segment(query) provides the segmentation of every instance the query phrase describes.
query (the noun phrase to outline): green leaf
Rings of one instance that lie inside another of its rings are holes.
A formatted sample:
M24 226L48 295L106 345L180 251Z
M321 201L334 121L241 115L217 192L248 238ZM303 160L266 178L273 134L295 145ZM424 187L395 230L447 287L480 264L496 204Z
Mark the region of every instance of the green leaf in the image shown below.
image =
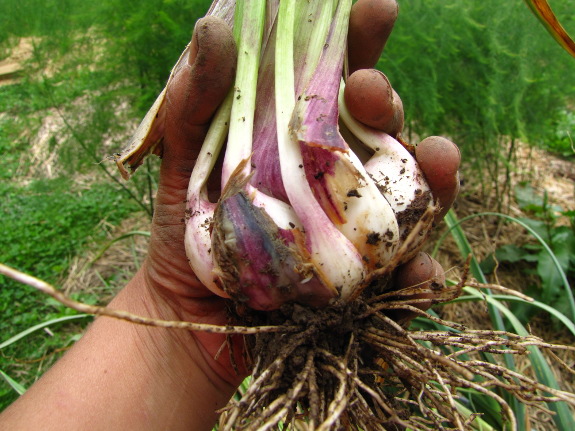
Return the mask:
M524 217L519 217L515 219L519 221L523 224L527 226L539 236L547 243L550 243L549 233L547 228L547 224L541 220L536 220Z
M541 279L543 292L542 293L541 298L545 303L552 304L557 302L558 297L561 293L561 275L555 266L551 256L544 250L538 255L537 273Z
M526 259L530 254L524 249L513 244L509 244L501 247L496 250L495 255L499 261L505 261L511 263L515 263Z
M503 416L501 413L501 406L492 398L479 393L471 389L460 389L459 392L463 394L469 401L469 403L473 409L473 412L481 412L483 414L479 417L475 418L473 430L488 430L503 429ZM468 417L472 411L468 409L459 403L456 403L457 409Z
M479 266L481 270L484 274L492 274L495 269L497 265L497 263L493 253L490 253L489 255L485 257L485 259L480 262Z
M518 204L521 209L540 210L544 205L544 200L541 196L536 193L534 189L530 184L526 183L521 183L515 187L515 197Z
M22 395L26 390L26 388L6 374L4 371L0 370L0 376L20 395Z
M472 249L463 230L460 225L465 219L458 221L454 210L450 208L444 219L450 229L444 235L451 233L463 257L471 256L470 268L471 272L478 281L482 283L487 283L487 280L478 263L475 257ZM511 396L510 403L517 419L518 425L522 430L524 427L525 406L515 398ZM497 330L504 331L506 330L505 324L500 313L492 304L488 303L488 311L493 325ZM508 369L516 371L514 357L509 354L504 354L503 358ZM435 253L444 236L442 236L435 246L434 253ZM489 289L485 289L486 295L491 297L492 293Z
M480 269L486 274L491 274L495 269L498 262L516 263L523 260L532 260L533 257L528 250L522 247L519 247L513 244L505 245L499 248L493 253L489 254L480 264Z
M560 262L566 266L562 266L565 271L568 271L569 265L569 261L575 257L575 234L572 229L566 226L560 226L555 228L552 235L552 239L553 249Z
M78 314L76 315L61 317L44 322L29 328L19 333L5 341L0 344L0 350L14 343L36 331L44 328L48 326L72 320L82 319L87 317L91 317L91 315L85 314Z
M485 408L480 411L491 412L495 413L488 419L493 419L498 426L497 428L492 427L485 419L485 416L480 416L475 418L473 422L473 429L480 431L494 431L497 429L501 429L502 422L501 421L502 415L498 412L497 407L499 406L491 404L492 405L486 405L487 408ZM468 419L474 412L466 407L461 403L456 401L455 404L458 411ZM482 396L473 390L474 394L470 394L472 398L477 398L480 400L486 399L488 400L495 401L488 397Z

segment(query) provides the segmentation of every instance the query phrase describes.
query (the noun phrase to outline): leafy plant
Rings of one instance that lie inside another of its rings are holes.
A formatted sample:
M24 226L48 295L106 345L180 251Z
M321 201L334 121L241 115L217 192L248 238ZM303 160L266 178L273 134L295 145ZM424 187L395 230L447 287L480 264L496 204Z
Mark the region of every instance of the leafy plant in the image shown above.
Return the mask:
M205 14L211 4L211 0L151 0L144 3L132 0L128 1L106 0L98 3L95 13L95 24L107 42L106 63L119 76L131 83L138 89L139 93L136 103L141 114L145 113L165 84L173 64L177 61L179 54L190 40L194 23Z
M573 58L566 54L534 19L529 10L521 1L506 1L488 0L480 2L414 0L400 2L400 11L397 24L378 66L388 77L402 99L406 110L406 125L415 136L442 135L448 133L462 150L462 158L472 166L485 191L502 196L507 192L501 183L501 176L505 174L514 155L516 140L544 146L556 132L549 126L558 120L575 95ZM572 6L565 2L556 6L556 16L566 25L572 23Z
M517 335L525 336L529 334L527 330L506 304L499 299L488 289L484 289L480 292L472 289L467 289L468 296L460 300L486 300L493 328L504 332L510 326ZM458 220L454 211L450 210L446 216L445 220L449 228L437 243L434 250L434 254L436 253L446 235L452 235L462 256L470 256L470 270L473 276L481 283L487 284L487 278L479 263L474 256L473 250L460 224L468 220L485 215L498 215L494 213L477 214ZM533 346L528 348L530 352L529 359L539 382L553 388L559 388L558 383L552 372L548 362L541 352L539 348ZM568 407L564 402L548 404L549 409L556 413L554 417L554 423L558 430L572 430L575 426L575 420ZM567 292L570 309L569 315L573 318L566 317L557 311L552 311L554 307L535 305L550 312L564 322L566 327L571 331L575 330L575 310L573 306L573 295L571 291ZM525 406L515 400L508 398L508 394L504 392L500 395L508 401L513 410L518 422L518 429L527 429ZM472 398L471 402L477 402L479 406L486 407L486 418L493 414L493 409L488 406L490 400L485 400L483 395L471 392ZM513 355L504 354L503 358L506 366L509 370L516 371ZM492 363L497 363L496 359L489 355L484 355L485 360ZM512 217L499 215L513 222ZM501 429L494 421L491 425ZM560 264L554 260L555 266ZM547 253L551 252L547 247Z
M549 126L554 132L545 143L545 144L549 150L563 157L570 158L572 159L575 155L575 148L574 144L575 136L575 112L568 109L563 109L556 119Z
M550 205L546 191L541 197L529 184L520 184L515 188L517 202L522 209L533 217L517 218L539 235L548 247L539 242L530 243L523 245L509 244L499 248L482 262L481 267L487 274L494 269L496 262L514 264L522 261L529 263L524 272L531 274L535 274L540 281L539 285L533 285L526 288L525 293L551 306L564 313L568 313L569 303L564 299L563 279L562 275L556 267L548 249L552 250L554 256L565 274L571 279L575 274L575 238L574 211L564 211L559 207ZM536 311L531 307L518 303L511 308L519 320L526 323ZM561 223L565 219L570 220L569 224Z

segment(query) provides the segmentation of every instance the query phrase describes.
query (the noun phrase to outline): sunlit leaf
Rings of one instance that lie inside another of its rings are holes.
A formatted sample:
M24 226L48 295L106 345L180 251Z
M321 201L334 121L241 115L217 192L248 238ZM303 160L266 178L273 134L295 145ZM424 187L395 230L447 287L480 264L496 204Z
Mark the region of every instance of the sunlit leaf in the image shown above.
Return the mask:
M570 54L575 57L575 43L560 23L553 12L547 1L543 0L524 0L533 13L541 22L556 41Z

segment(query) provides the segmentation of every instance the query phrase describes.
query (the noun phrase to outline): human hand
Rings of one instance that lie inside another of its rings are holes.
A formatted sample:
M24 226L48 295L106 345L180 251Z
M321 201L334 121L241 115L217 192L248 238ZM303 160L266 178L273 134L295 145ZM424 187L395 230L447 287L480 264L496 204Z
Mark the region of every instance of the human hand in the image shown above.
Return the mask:
M158 114L163 121L158 121L150 135L163 137L161 147L157 151L163 158L151 241L148 258L142 270L148 287L156 294L159 301L164 303L183 320L224 325L226 321L226 301L213 294L200 283L190 268L184 250L184 227L183 218L188 180L212 115L232 84L235 58L231 33L225 24L213 18L206 18L198 24L190 49L179 63L168 86L165 101ZM397 13L396 1L382 0L362 0L353 7L350 22L349 44L351 51L349 57L349 71L372 66L379 57L390 33ZM212 360L225 341L222 335L195 332L194 338L204 353L204 357L216 371L228 381L237 382L239 377L226 354L217 361ZM437 174L429 164L421 166L435 195L444 209L448 209L452 202L444 203L443 195L454 195L454 190L446 186L437 186ZM241 342L236 340L235 358L237 363L241 363Z
M350 24L348 67L350 76L346 90L346 100L350 114L357 120L369 126L385 132L401 140L401 133L404 125L403 106L400 98L385 75L373 69L378 61L390 35L398 12L398 6L395 0L360 0L353 6ZM413 154L429 186L438 206L438 210L434 218L434 223L439 223L452 206L459 191L459 176L460 152L457 146L447 139L440 137L428 137L417 145ZM444 271L440 264L424 252L419 252L410 260L398 268L395 273L393 290L414 289L430 289L426 292L402 297L415 299L414 306L424 311L431 307L433 300L441 297L441 289L445 287L445 278ZM416 316L415 312L404 310L397 310L388 314L399 322L406 324ZM373 81L381 81L375 85Z
M140 271L158 317L162 318L220 325L227 324L225 300L215 295L202 285L191 269L185 252L184 241L184 218L187 187L194 164L209 126L211 118L233 84L237 54L231 30L225 22L211 16L197 21L191 43L174 69L166 89L165 98L145 139L160 142L153 150L162 158L156 204L151 230L151 237L147 257ZM224 352L218 360L214 359L226 341L225 335L199 332L185 334L173 334L177 337L183 337L182 344L190 344L190 355L202 354L197 360L205 361L205 366L226 382L235 385L239 384L246 373L241 360L242 343L239 338L234 342L234 365L228 352Z
M162 161L156 207L148 256L140 272L155 306L160 308L159 317L175 315L181 320L223 325L227 323L225 300L213 294L201 284L190 268L184 246L184 219L186 194L189 178L208 126L210 118L232 84L236 57L232 36L227 26L221 21L208 17L198 23L191 45L177 65L167 86L165 100L159 109L146 138L153 144L160 141L153 151L162 157ZM225 341L224 335L197 332L192 334L194 343L201 350L207 365L226 381L237 384L245 372L238 374L226 353L221 355L218 360L213 360ZM368 32L356 33L350 31L350 45L362 46L367 41L371 41L370 48L362 51L363 56L350 57L350 63L354 68L360 62L365 63L365 54L371 58L378 57L381 51L382 32L373 24L372 16L355 7L351 17L352 28L371 28ZM235 346L235 364L241 364L242 342L236 339ZM128 164L137 166L143 157L137 153ZM386 13L389 6L382 2L378 6Z
M187 186L191 172L212 115L232 84L236 58L232 35L225 23L213 18L206 18L198 23L190 48L178 64L168 85L164 103L160 109L150 136L162 136L161 145L154 151L162 156L159 186L148 257L141 271L148 289L151 293L156 305L164 310L167 315L173 313L181 320L223 325L227 323L225 300L215 295L201 284L190 268L184 249L184 217ZM349 45L361 53L349 56L349 70L367 67L379 57L391 30L390 19L395 20L397 5L394 1L361 0L352 8ZM213 360L225 341L224 335L197 332L192 334L194 340L208 366L227 382L237 384L246 372L245 368L238 374L227 354L220 355L219 360ZM454 191L444 184L440 197L434 168L422 165L424 173L428 179L433 192L443 205L442 197ZM241 364L242 342L236 339L234 355L236 364ZM383 17L379 24L374 17ZM353 29L364 29L360 33Z

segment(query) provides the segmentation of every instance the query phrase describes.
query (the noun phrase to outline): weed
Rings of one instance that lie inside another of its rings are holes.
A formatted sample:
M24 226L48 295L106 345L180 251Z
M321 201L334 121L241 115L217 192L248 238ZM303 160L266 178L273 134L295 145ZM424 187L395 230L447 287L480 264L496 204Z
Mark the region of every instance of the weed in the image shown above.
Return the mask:
M96 184L84 189L75 186L73 180L62 178L34 181L25 187L9 184L0 184L0 198L3 202L0 214L4 226L8 227L0 238L0 261L7 263L55 282L65 275L71 258L82 251L88 243L104 239L108 233L102 226L102 219L115 225L137 209L134 203L123 198L116 188L109 184ZM0 277L0 330L3 340L39 322L49 319L69 315L69 310L10 280ZM69 344L73 334L67 331L57 336L39 332L26 342L4 349L0 358L0 368L12 376L23 371L22 358L37 360ZM13 399L12 391L0 387L0 408ZM27 383L34 379L33 375L22 379ZM84 296L83 300L94 300Z
M575 155L574 139L575 141L575 113L573 110L565 109L560 109L556 119L550 126L551 130L554 130L554 133L550 135L549 139L541 144L548 148L553 152L563 157L573 158Z
M555 308L565 314L569 314L569 302L565 300L562 275L556 267L553 257L547 250L551 249L553 255L568 278L572 280L575 275L575 236L574 211L564 211L559 207L550 205L546 191L541 197L529 184L520 184L515 189L517 201L521 209L527 213L530 217L517 218L534 231L545 243L547 247L540 242L533 242L522 245L512 244L505 245L499 248L482 262L481 267L486 274L493 271L497 263L504 264L515 264L519 262L527 263L524 270L527 274L535 274L540 282L536 285L529 286L523 291L536 299ZM518 319L525 324L533 317L537 310L525 304L514 304L511 308Z

